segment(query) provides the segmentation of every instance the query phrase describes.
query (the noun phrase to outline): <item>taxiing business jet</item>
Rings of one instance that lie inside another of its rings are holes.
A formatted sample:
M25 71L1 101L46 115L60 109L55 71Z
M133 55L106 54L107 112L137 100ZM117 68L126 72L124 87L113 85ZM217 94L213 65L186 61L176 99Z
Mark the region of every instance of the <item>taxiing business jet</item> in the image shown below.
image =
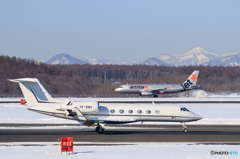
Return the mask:
M200 88L200 85L196 85L198 77L199 71L197 70L195 70L184 83L180 84L127 84L121 85L117 88L115 90L116 92L123 93L137 93L141 96L149 96L158 97L157 93L158 94L169 93L175 93L192 90L195 89Z
M29 110L33 111L47 115L78 121L78 122L87 126L90 126L97 123L96 132L101 133L105 130L105 124L121 124L135 122L143 122L147 121L160 122L178 122L182 123L184 133L188 131L187 127L184 122L196 121L201 119L200 116L190 111L186 108L182 106L178 105L148 104L139 104L135 103L129 104L115 103L102 103L99 101L93 101L84 102L78 101L62 100L53 98L36 78L22 78L20 79L11 79L10 81L19 83L20 87L27 102L28 108Z

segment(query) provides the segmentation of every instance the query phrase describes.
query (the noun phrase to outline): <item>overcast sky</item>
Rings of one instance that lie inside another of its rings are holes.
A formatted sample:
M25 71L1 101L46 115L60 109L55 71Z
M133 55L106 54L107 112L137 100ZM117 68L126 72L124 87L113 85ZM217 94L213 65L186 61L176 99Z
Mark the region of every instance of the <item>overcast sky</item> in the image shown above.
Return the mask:
M109 59L120 61L129 61L139 58L145 58L152 55L167 54L178 54L183 53L197 47L203 47L208 51L216 53L235 52L240 52L240 0L128 0L0 0L0 54L25 58L33 58L36 60L46 60L59 53L66 53L75 57Z

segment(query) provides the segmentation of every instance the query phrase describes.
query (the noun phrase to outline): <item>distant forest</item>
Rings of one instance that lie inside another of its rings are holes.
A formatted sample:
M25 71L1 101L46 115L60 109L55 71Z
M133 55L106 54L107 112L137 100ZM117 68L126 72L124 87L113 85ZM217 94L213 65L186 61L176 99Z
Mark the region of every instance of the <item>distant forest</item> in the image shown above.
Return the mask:
M210 92L240 92L240 67L226 67L222 66L218 67L204 66L185 66L175 67L159 66L137 65L91 65L87 64L81 65L50 65L42 63L39 63L33 60L14 57L5 56L1 55L0 58L0 97L13 96L22 96L22 93L18 85L18 84L10 82L6 79L24 78L28 77L33 78L38 78L40 81L46 88L52 96L59 97L86 97L127 96L124 94L115 93L114 89L118 87L120 84L133 83L156 83L183 83L194 70L200 70L199 78L197 84L201 85L201 89Z

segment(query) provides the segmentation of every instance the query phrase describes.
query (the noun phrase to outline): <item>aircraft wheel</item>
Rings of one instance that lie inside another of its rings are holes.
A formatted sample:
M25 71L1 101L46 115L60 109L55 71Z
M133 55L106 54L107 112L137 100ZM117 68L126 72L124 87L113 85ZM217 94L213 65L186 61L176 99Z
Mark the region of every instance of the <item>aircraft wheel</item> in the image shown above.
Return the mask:
M104 129L103 128L99 128L98 131L99 135L100 134L104 132Z
M157 98L159 96L157 95L153 95L154 98Z
M184 128L183 131L185 133L189 132L188 131L188 129Z
M96 127L95 130L97 132L99 132L99 128L101 127Z

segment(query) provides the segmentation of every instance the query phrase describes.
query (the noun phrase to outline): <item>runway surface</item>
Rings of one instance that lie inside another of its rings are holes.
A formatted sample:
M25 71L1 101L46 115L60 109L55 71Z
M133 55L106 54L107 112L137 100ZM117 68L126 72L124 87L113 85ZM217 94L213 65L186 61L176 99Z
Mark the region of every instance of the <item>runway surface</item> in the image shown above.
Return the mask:
M26 125L20 128L16 126L14 129L4 128L1 124L0 135L0 142L56 142L61 137L74 137L75 141L82 142L225 142L240 143L240 125L233 126L235 125L207 125L188 125L189 132L186 133L182 132L182 125L168 125L141 127L115 127L116 128L107 127L103 134L99 134L94 131L94 127L92 128L83 129L72 127L72 129L67 128L67 129L62 128L60 129L49 128L32 129L34 128L29 129Z

